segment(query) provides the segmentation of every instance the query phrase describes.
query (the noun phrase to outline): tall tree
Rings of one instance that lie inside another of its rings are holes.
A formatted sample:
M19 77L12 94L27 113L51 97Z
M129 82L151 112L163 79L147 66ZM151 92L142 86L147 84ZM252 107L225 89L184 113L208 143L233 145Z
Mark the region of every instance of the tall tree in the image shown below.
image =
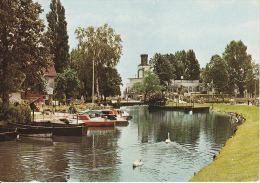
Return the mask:
M173 58L171 62L175 68L176 72L176 78L180 80L182 75L186 80L199 80L200 76L200 66L198 61L196 58L195 52L192 50L188 50L187 52L184 50L180 51L178 51L175 53L175 57L171 57Z
M135 91L140 92L145 94L145 101L147 96L148 95L153 94L162 90L166 88L162 85L160 85L159 79L157 75L148 70L147 72L146 70L146 75L142 82L138 82L133 85L132 88Z
M52 40L51 51L51 52L54 56L53 60L54 62L54 66L57 73L60 73L67 68L69 56L69 50L68 39L69 37L67 33L67 24L65 14L65 10L60 1L61 0L52 0L50 7L51 10L46 16L48 23L48 27L47 34L50 38Z
M226 64L222 58L218 55L213 55L211 58L210 62L211 63L207 64L206 68L209 69L208 75L210 82L212 82L214 87L216 91L221 92L226 92L228 87L229 77L227 70L227 68Z
M240 94L242 97L245 90L246 83L251 81L253 77L249 74L251 73L253 68L252 65L252 58L250 54L247 54L247 48L241 40L239 41L232 41L227 45L223 54L223 58L225 61L227 65L227 69L230 77L229 83L230 89L229 89L232 93L237 85Z
M63 93L66 97L66 103L71 97L75 97L78 93L79 81L77 76L76 71L75 71L70 68L67 69L63 72L58 74L56 79L56 85L55 87L56 93L60 94L56 96L62 96Z
M171 82L171 80L175 78L175 76L174 74L175 70L172 65L170 61L168 59L166 55L163 55L156 53L152 59L151 58L150 62L154 67L154 71L156 75L157 75L160 80L160 83L163 85L168 86Z
M192 50L188 50L188 52L186 54L187 67L187 71L184 73L187 74L187 79L192 80L199 80L200 72L200 66L198 60L196 58L195 52Z
M246 82L245 86L247 90L247 92L252 94L252 96L256 97L258 95L259 97L259 64L254 62L253 60L252 62L252 70L249 70L247 78L248 78L248 82Z
M181 78L182 75L183 77L183 72L184 68L183 63L178 60L176 55L172 54L166 54L165 57L169 60L172 65L174 77L174 79L176 79L180 80Z
M44 22L39 18L39 14L43 11L38 3L35 3L31 0L2 0L0 3L0 70L0 97L2 98L4 106L9 104L9 93L21 89L21 84L27 80L25 79L32 78L35 82L40 82L43 80L35 79L42 75L42 67L48 68L51 61L49 53L48 40L44 34ZM27 86L31 87L36 83L28 83Z
M181 50L183 51L177 51L175 54L175 60L176 58L175 63L176 63L175 65L179 67L175 69L178 71L177 75L177 79L179 79L180 80L182 75L183 76L184 76L185 79L188 79L187 72L188 65L186 59L186 54L185 50Z
M120 86L120 85L124 85L122 84L122 80L119 74L115 68L111 67L105 67L103 73L101 73L101 79L100 84L101 94L104 95L106 101L106 97L112 96L121 95Z
M71 60L70 67L75 70L77 71L77 76L80 82L80 87L79 85L80 92L80 96L82 96L82 95L86 98L88 97L86 96L91 96L92 88L92 73L93 69L92 66L93 66L91 58L87 57L88 56L84 54L86 53L81 49L77 48L78 49L73 49L71 53Z
M105 24L105 25L96 29L91 26L87 28L77 28L75 32L79 41L78 47L83 57L84 62L90 63L94 63L94 73L95 85L96 91L99 97L100 93L99 84L101 80L101 75L106 67L115 67L118 63L122 53L121 36L115 33L114 29ZM91 68L86 69L84 72L88 72L88 74L92 76L92 65Z

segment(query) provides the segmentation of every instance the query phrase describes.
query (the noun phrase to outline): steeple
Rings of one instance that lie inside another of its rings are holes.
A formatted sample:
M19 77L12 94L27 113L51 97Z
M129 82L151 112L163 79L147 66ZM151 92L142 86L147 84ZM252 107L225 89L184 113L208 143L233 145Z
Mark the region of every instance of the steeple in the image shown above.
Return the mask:
M141 54L141 64L138 66L149 66L148 63L148 54Z

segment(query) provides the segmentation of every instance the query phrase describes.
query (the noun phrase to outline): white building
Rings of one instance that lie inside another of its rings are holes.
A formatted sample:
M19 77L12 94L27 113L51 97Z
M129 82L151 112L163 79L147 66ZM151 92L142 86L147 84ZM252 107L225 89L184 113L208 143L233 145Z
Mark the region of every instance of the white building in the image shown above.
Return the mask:
M185 96L190 96L191 93L197 93L201 91L201 86L200 88L201 83L199 83L199 80L176 80L172 79L171 81L171 85L169 86L167 86L167 93L176 94L181 93L181 91L183 91Z
M131 89L134 84L138 82L142 82L143 78L146 76L145 73L146 71L151 70L152 70L152 66L149 64L148 63L148 54L141 54L141 64L138 65L137 72L137 78L127 78L131 81L130 82L126 84L126 98L136 99L140 99L141 95L140 95L137 93L136 93Z
M54 67L51 67L47 70L43 68L44 69L42 69L44 77L46 81L46 93L41 92L43 93L41 94L46 94L48 95L44 95L45 100L48 100L50 95L51 97L53 94L54 89L55 85L55 79L57 76L57 74ZM22 103L23 100L34 100L40 97L41 93L31 93L30 89L28 89L26 96L24 91L20 91L14 92L10 94L10 98L9 99L10 103L16 103L14 102Z
M205 87L203 87L202 83L199 83L199 80L184 80L186 79L176 80L172 79L171 82L170 86L167 86L166 93L167 94L172 94L177 95L181 93L183 93L184 96L190 96L192 92L193 93L199 93L204 91L205 89ZM148 55L146 54L141 54L141 64L138 65L137 72L137 78L127 78L131 81L130 82L126 84L126 99L130 98L131 99L138 100L142 98L142 95L138 94L140 93L135 92L131 89L134 84L138 82L142 82L142 81L145 76L145 71L149 70L152 71L154 67L149 64L148 63Z

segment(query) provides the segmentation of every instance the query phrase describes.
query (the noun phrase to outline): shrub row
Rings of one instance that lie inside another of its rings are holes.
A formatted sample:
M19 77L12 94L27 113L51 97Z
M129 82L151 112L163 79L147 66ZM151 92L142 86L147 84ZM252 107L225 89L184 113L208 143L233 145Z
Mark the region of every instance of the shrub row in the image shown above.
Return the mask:
M11 105L7 107L0 107L0 121L10 122L15 123L30 123L31 121L31 110L29 106L20 106L22 105L15 106Z

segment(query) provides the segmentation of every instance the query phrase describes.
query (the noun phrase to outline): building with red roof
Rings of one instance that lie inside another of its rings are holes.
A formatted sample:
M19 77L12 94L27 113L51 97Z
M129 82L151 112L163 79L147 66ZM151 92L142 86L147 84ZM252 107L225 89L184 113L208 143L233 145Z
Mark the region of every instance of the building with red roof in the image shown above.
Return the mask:
M48 94L43 97L47 100L49 99L49 95L53 95L53 93L55 85L55 79L57 76L57 74L54 67L51 67L47 69L44 68L42 69L44 76L46 80L46 92L48 93L42 93L43 94ZM25 96L25 92L15 92L11 94L10 102L12 103L15 102L21 102L21 100L33 100L38 99L41 95L41 93L35 93L31 93L30 90L28 90L26 95Z
M56 77L57 75L57 74L54 67L50 67L52 68L48 68L47 71L44 67L42 70L44 74L44 76L49 77Z

